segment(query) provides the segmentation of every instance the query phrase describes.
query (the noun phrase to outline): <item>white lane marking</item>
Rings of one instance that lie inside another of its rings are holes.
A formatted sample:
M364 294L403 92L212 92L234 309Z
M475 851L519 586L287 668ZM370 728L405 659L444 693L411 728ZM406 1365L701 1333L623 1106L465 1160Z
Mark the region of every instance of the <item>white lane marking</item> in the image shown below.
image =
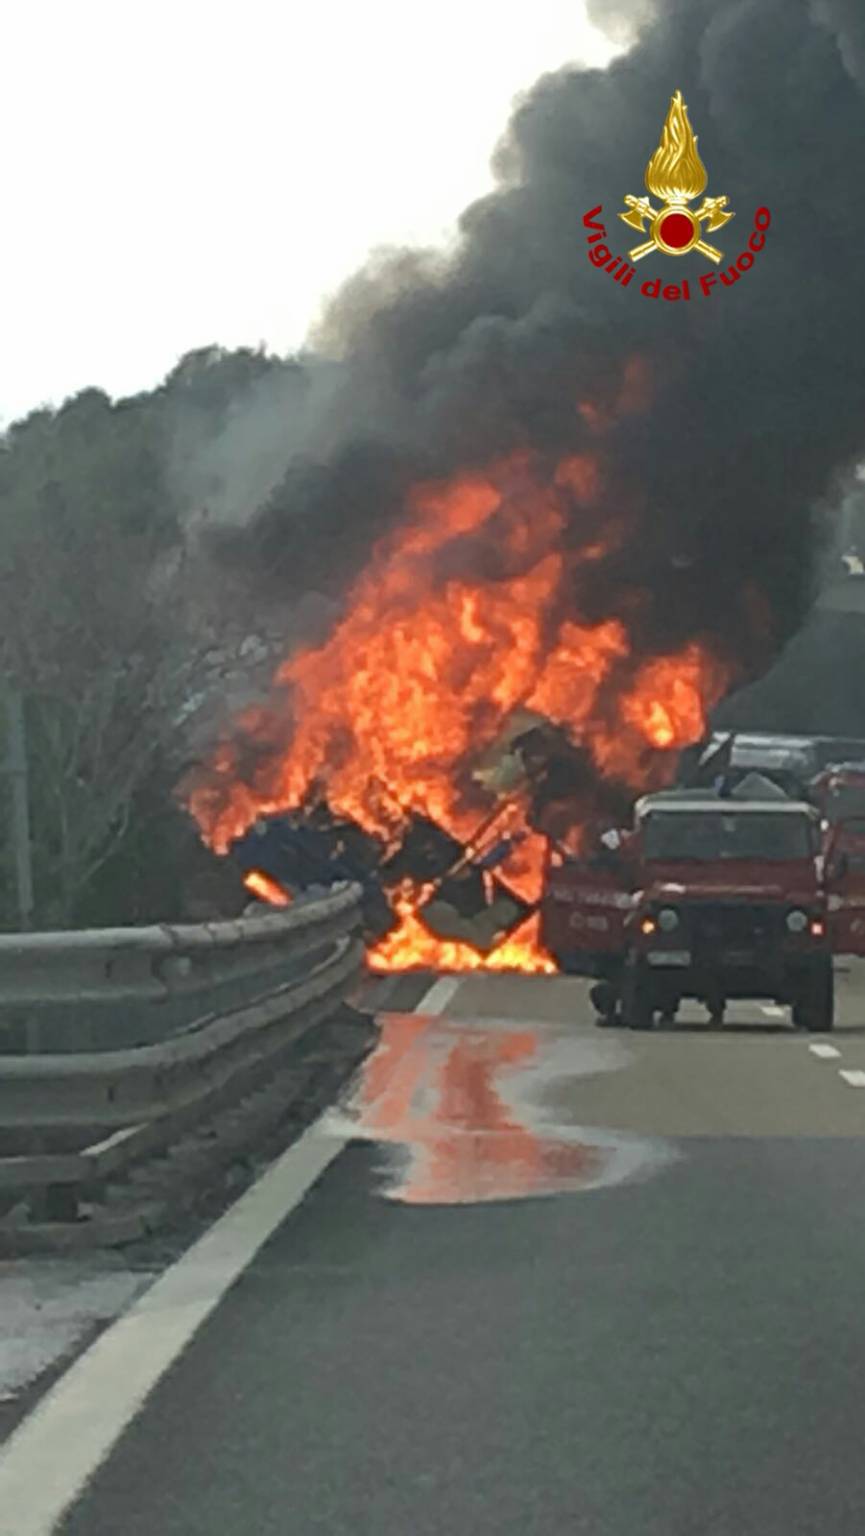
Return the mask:
M766 1016L774 1018L784 1018L786 1010L780 1006L774 1005L765 1005L761 1005L761 1010Z
M0 1449L0 1536L51 1536L68 1507L75 1501L165 1373L258 1252L346 1144L346 1138L323 1130L321 1121L314 1124L208 1232L72 1365Z
M831 1059L840 1057L841 1053L837 1048L828 1044L816 1043L808 1045L809 1051L815 1056L822 1059Z
M861 1088L865 1087L865 1070L845 1070L841 1069L839 1075L851 1086Z
M456 977L443 977L436 981L416 1005L415 1013L435 1015L442 1013L457 991L463 979L460 975Z

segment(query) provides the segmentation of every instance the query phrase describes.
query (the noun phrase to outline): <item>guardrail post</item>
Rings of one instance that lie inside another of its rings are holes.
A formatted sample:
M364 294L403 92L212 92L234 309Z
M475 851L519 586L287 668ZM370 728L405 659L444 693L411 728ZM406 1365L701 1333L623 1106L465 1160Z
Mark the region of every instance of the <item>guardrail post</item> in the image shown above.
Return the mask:
M75 1222L79 1215L78 1187L70 1184L44 1186L31 1191L27 1203L28 1214L32 1222ZM41 1031L38 1013L30 1010L25 1019L25 1032L26 1054L36 1056L41 1053ZM47 1138L35 1130L27 1139L31 1155L40 1155L48 1150Z
M11 841L15 857L17 895L21 930L28 930L32 927L34 897L33 892L32 859L29 814L28 762L22 695L10 681L5 685L8 738L8 750L6 770L10 779L12 796Z

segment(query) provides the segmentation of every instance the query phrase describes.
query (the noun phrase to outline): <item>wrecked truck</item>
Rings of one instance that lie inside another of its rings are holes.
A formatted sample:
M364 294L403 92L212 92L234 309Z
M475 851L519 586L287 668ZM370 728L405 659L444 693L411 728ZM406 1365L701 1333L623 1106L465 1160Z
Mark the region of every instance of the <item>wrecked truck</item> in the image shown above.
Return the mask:
M412 892L418 918L435 939L465 944L485 956L520 929L537 910L538 901L525 899L512 876L514 857L531 834L541 838L583 816L583 805L596 791L588 754L571 744L564 733L525 711L516 711L507 732L484 754L473 777L488 804L468 837L457 838L425 814L410 812L390 842L367 832L351 819L334 811L323 797L290 810L261 817L229 849L250 891L265 889L264 899L283 903L317 895L341 880L356 881L362 888L364 938L372 946L398 927L397 905L402 892ZM618 797L611 798L606 809L621 805Z
M369 946L378 943L399 925L395 901L402 889L410 888L417 894L418 914L430 932L441 939L466 943L482 954L487 953L524 922L532 910L495 872L521 840L520 834L504 835L497 829L498 811L480 825L471 843L460 842L426 817L414 815L394 847L389 847L348 819L335 817L323 801L314 808L262 817L232 845L231 854L252 893L261 888L262 878L268 889L264 899L282 904L321 896L337 882L348 881L360 885L363 935Z
M595 978L592 996L600 1024L622 1024L638 1030L651 1029L657 1019L672 1021L685 997L706 1005L711 1021L720 1025L729 999L760 998L791 1007L794 1024L813 1033L831 1031L834 1023L833 949L846 944L845 934L830 914L818 811L802 800L721 798L703 789L650 794L637 802L631 828L583 858L550 844L542 906L541 939L563 971Z

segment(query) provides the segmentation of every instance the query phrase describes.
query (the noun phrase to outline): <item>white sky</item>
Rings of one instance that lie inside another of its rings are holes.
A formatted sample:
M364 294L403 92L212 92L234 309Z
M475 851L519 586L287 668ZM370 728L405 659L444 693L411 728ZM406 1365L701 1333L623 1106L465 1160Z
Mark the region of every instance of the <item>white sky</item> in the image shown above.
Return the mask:
M265 345L282 353L300 344L322 301L375 245L442 242L461 208L490 185L489 158L516 94L572 58L605 63L613 46L588 26L582 0L307 0L155 0L145 7L123 0L7 0L4 10L0 143L4 146L0 254L0 423L94 383L117 395L153 386L185 351L207 343Z

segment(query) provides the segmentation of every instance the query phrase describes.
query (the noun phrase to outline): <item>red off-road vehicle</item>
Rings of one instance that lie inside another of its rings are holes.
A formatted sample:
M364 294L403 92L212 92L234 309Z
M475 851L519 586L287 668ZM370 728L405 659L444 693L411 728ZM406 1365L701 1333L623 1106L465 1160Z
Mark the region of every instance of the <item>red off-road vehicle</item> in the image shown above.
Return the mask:
M810 785L811 796L821 815L824 856L824 881L826 886L829 926L834 948L838 953L865 954L865 761L837 763L825 769Z
M721 1022L727 999L763 998L791 1006L795 1024L815 1033L832 1030L834 1015L832 951L848 947L850 938L828 907L819 812L803 801L723 799L700 790L649 795L637 803L632 831L621 836L618 851L602 848L586 859L573 859L551 844L542 907L542 940L564 971L594 977L593 999L602 1023L622 1022L636 1029L651 1029L657 1015L672 1019L684 997L704 1002L714 1022ZM862 916L865 920L865 881L862 877Z

